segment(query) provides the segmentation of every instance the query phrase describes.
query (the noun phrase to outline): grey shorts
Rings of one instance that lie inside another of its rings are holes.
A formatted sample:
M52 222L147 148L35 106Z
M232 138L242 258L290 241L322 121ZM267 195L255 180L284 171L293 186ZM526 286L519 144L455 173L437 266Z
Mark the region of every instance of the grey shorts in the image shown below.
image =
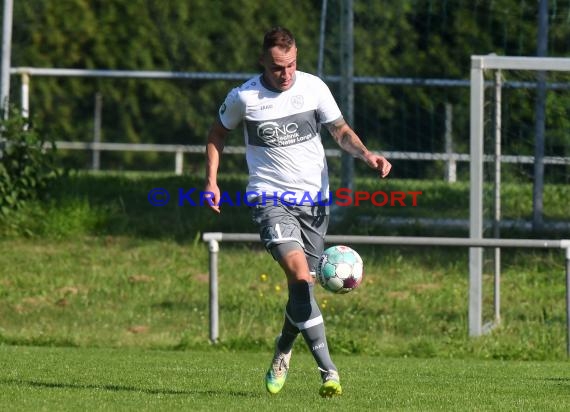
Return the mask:
M324 249L324 238L329 224L329 207L325 205L285 205L278 201L271 200L251 207L251 213L252 219L258 226L261 240L265 247L277 261L291 250L300 249L304 250L311 272L315 271L319 259Z

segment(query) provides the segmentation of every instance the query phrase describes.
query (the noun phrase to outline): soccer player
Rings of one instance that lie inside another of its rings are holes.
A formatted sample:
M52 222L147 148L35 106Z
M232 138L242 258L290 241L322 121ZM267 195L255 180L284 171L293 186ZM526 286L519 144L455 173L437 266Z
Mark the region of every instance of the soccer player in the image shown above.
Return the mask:
M324 125L341 148L366 163L383 178L390 172L391 164L386 158L369 151L345 120L327 85L316 76L297 70L297 46L293 35L287 28L275 27L265 33L259 62L264 71L228 93L209 132L206 151L207 160L205 190L214 194L210 208L219 213L220 189L217 182L217 172L228 132L243 123L249 178L247 188L253 221L257 224L261 240L268 251L284 270L288 284L288 296L281 333L276 339L274 356L265 378L266 388L273 395L283 388L288 373L293 343L300 332L315 359L323 382L318 393L325 398L342 394L338 371L329 354L323 318L313 292L315 269L324 248L324 240L329 220L329 202L322 202L329 197L328 170L319 128Z

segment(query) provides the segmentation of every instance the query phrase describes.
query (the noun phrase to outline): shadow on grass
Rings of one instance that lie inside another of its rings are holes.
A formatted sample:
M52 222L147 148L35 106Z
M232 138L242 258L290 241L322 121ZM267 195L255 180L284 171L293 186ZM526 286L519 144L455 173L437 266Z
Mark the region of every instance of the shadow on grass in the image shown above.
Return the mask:
M25 386L37 388L56 389L68 389L89 390L93 389L110 391L115 392L131 392L144 393L154 395L193 395L197 394L212 395L220 395L222 391L218 390L201 389L183 390L160 388L155 389L151 388L144 388L132 386L109 384L100 385L92 384L59 383L51 382L45 382L33 380L11 379L0 379L0 384L16 386ZM227 395L252 398L258 397L258 394L251 392L230 390Z

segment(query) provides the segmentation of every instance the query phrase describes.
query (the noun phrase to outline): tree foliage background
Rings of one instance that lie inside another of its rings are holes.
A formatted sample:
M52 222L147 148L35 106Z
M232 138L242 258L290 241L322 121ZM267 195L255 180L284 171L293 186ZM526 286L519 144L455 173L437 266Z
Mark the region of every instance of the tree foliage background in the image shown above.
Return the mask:
M12 67L26 67L169 71L180 72L255 73L259 71L258 62L260 43L264 31L274 25L286 25L296 34L299 50L299 69L316 73L322 0L292 1L235 0L14 0ZM354 75L362 76L469 79L470 55L494 53L501 55L536 55L538 2L533 0L354 0ZM58 140L92 140L94 97L99 92L103 98L103 140L111 142L136 142L202 144L219 105L230 88L240 85L241 81L163 80L36 77L31 80L30 104L33 118ZM454 120L460 132L468 123L468 89L359 85L355 89L355 128L372 149L419 151L442 151L444 130L443 110L446 103L454 104ZM570 54L570 5L568 1L549 1L549 56L561 57ZM340 19L340 0L329 0L327 4L324 59L324 75L339 75ZM141 166L134 154L108 154L105 161L117 167ZM568 133L559 133L560 144L550 149L570 151ZM12 75L11 102L19 101L18 78ZM426 166L417 164L406 173L410 176L426 175ZM467 150L466 134L457 133L457 148ZM147 154L142 162L152 162L155 155ZM532 150L532 144L515 150ZM234 144L242 144L237 132ZM559 119L563 131L569 126Z

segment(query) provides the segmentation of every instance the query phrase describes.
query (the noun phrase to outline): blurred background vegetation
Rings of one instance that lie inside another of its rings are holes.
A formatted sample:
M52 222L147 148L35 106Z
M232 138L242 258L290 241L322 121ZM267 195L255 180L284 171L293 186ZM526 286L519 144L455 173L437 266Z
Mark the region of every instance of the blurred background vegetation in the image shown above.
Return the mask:
M273 25L285 25L296 34L299 48L299 70L317 72L321 28L324 28L323 78L340 74L341 0L291 2L270 2L258 0L165 0L19 0L14 2L12 67L67 68L251 74L260 71L257 62L262 34ZM499 55L531 56L537 53L538 5L535 0L354 0L354 75L392 78L469 80L470 55L495 53ZM241 80L160 80L93 78L61 78L36 76L31 79L30 98L31 118L57 141L93 141L95 95L102 97L102 140L106 142L154 143L195 145L204 143L208 128L227 92L240 84ZM468 152L469 90L466 86L446 87L355 83L354 127L372 150L439 152L444 151L445 107L450 104L453 109L454 150L461 153ZM504 153L533 155L534 93L528 90L513 96L505 108ZM557 95L549 107L545 155L570 156L570 132L567 98ZM173 155L159 153L103 152L100 166L107 170L172 170ZM550 0L549 15L548 56L561 57L570 55L570 3ZM394 170L395 178L440 178L444 167L434 163L402 160ZM61 151L65 166L81 168L90 167L90 152ZM568 184L568 168L548 168L546 180ZM245 170L242 156L229 156L224 171ZM193 156L186 166L188 173L201 173L201 156ZM20 78L12 75L11 102L18 104ZM520 166L512 175L526 180L531 170ZM231 144L242 145L242 138L238 129ZM325 2L327 13L321 27L321 13ZM328 82L338 97L338 83ZM458 169L459 175L465 177L468 170Z

